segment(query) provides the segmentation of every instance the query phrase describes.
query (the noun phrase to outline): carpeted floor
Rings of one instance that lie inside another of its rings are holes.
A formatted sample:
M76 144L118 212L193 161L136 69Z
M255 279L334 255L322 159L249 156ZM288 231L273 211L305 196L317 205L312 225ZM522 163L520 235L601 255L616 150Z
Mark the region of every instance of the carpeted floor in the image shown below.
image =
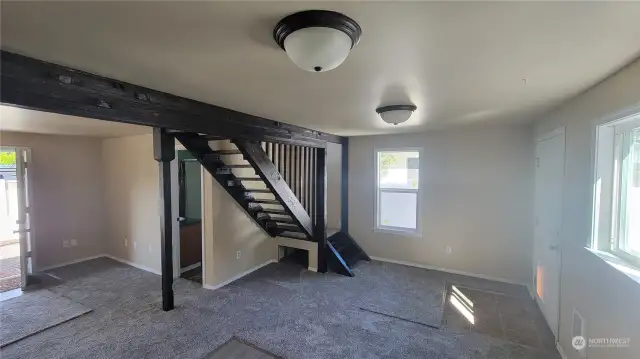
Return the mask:
M531 301L525 288L460 276L377 262L364 263L356 268L356 277L352 278L331 274L317 274L288 265L273 264L216 291L203 290L197 283L181 279L175 282L176 309L165 313L160 310L160 277L107 259L97 259L52 271L63 282L48 289L94 310L88 314L5 347L1 353L2 359L15 358L205 358L233 336L276 355L291 359L349 358L500 359L557 359L557 353L552 353L467 330L445 325L438 329L365 311L359 309L364 294L371 295L372 290L384 291L390 277L399 280L407 276L426 276L436 287L446 283L457 283L466 287L506 294L527 303Z
M0 302L0 348L29 336L78 317L91 311L91 310L81 305L61 296L55 294L45 289L35 291L26 293L18 297L13 298Z

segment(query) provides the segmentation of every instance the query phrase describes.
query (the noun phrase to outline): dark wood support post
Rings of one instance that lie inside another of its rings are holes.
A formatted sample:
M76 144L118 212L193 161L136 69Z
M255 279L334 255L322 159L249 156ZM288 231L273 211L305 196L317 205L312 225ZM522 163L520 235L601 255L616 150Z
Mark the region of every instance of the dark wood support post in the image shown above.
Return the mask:
M348 188L349 180L349 139L345 137L342 142L341 151L341 193L341 231L348 234L349 216L348 212L349 208Z
M172 216L171 193L171 178L170 163L175 157L175 139L162 128L154 128L153 135L153 140L154 158L159 164L160 199L162 211L160 212L161 220L161 257L163 310L168 311L174 309L173 276L172 226L173 219Z
M315 181L316 186L315 199L315 205L316 207L315 216L314 239L318 242L317 265L318 272L323 273L327 272L327 249L326 212L326 183L327 185L326 176L327 172L326 165L326 148L317 148L315 166L316 166Z

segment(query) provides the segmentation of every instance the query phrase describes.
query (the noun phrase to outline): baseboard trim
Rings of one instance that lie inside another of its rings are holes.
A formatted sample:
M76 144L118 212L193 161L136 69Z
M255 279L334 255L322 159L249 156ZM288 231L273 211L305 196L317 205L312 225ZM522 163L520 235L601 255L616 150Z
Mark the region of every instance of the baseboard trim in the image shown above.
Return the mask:
M449 269L426 265L403 261L385 258L370 256L372 260L397 264L415 267L449 273L468 276L483 279L501 282L510 284L521 285L527 287L527 285L520 282L515 281L503 278L495 277L479 274L472 273L461 271Z
M535 300L535 293L532 286L528 284L527 287L528 290L531 297L531 298Z
M566 359L568 358L559 342L556 342L556 346L559 353L562 359Z
M186 267L180 269L180 272L181 274L199 267L202 266L202 262L197 262L197 263L190 265Z
M162 275L160 271L157 271L151 268L137 263L122 259L112 255L106 254L105 253L104 257L123 263L142 270L158 275Z
M98 255L97 255L86 257L71 261L60 263L42 268L38 268L34 269L34 272L43 272L62 267L87 261L107 256L104 254L100 254Z
M269 260L265 262L244 272L216 285L213 285L203 284L203 288L210 290L215 290L223 287L249 274L263 267L272 263L277 263L277 261L275 260Z

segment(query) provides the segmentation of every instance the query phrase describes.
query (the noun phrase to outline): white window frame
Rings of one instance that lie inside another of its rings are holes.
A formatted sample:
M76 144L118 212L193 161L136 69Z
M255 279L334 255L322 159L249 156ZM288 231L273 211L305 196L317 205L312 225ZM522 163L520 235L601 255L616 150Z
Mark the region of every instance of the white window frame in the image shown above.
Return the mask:
M640 268L640 253L630 252L624 249L621 243L619 216L621 212L621 197L622 175L621 160L623 156L623 150L622 141L624 134L640 127L640 112L635 114L617 119L596 127L596 145L594 175L593 219L592 230L592 249L608 252L621 259L635 266Z
M422 234L422 221L421 217L422 197L422 164L423 160L422 153L423 149L420 147L401 147L397 148L375 148L374 153L375 185L374 226L374 232L420 237ZM379 187L379 179L380 173L378 156L382 152L418 152L418 189L412 189L386 188L383 189ZM380 220L381 213L380 209L380 192L411 193L416 193L416 228L412 229L403 227L387 226L381 225Z

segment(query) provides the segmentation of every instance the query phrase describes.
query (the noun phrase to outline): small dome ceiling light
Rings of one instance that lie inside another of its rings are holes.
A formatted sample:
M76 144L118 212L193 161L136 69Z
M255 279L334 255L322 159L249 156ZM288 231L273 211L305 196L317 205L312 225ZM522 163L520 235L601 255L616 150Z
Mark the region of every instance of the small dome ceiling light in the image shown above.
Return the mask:
M391 105L377 108L376 111L381 117L383 121L395 125L405 122L410 118L412 114L417 108L415 105Z
M335 68L345 61L351 49L357 45L362 33L360 26L352 19L338 12L322 10L309 10L292 14L280 20L273 31L274 40L287 54L291 61L304 70L312 72L325 72Z

